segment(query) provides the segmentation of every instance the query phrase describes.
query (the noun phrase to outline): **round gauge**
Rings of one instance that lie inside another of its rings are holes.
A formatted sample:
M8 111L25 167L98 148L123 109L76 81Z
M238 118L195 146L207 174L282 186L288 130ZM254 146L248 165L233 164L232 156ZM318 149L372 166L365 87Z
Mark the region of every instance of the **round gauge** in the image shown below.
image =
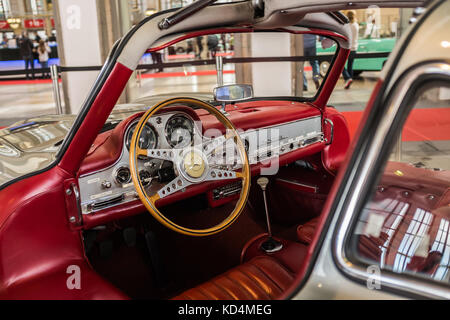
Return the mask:
M141 135L139 139L139 148L144 149L152 149L156 148L157 144L157 135L153 128L150 125L146 124L143 129ZM131 126L128 132L126 139L126 146L128 150L129 150L133 135L137 125L137 123Z
M165 128L166 138L170 146L174 148L184 148L193 144L194 125L193 121L185 116L181 115L175 115L169 119L167 123Z
M131 172L129 168L127 167L121 167L117 169L115 173L115 178L116 182L122 185L127 183L130 182L131 178Z

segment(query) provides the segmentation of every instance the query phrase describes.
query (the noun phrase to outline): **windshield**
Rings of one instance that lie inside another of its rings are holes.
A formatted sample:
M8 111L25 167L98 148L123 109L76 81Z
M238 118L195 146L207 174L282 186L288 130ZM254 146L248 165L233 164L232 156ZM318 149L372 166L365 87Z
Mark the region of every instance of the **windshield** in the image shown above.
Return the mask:
M132 96L137 99L147 96L180 93L211 93L221 82L217 75L217 57L223 60L223 84L252 84L255 97L293 97L302 98L306 100L314 98L320 90L321 85L328 71L337 46L333 40L314 34L293 34L286 32L250 32L248 33L230 33L212 34L186 39L167 46L167 43L158 43L155 49L150 50L141 60L141 69L138 73L136 84L131 84ZM165 49L154 51L161 46Z
M122 120L166 99L176 97L192 97L215 104L213 92L220 85L240 84L251 85L254 98L274 97L278 99L311 100L319 93L337 47L333 41L318 35L302 34L293 34L286 32L250 32L246 33L230 33L212 34L195 37L176 42L172 38L169 45L163 41L157 44L161 50L151 50L142 57L136 76L130 78L124 99L114 109L101 131L111 130ZM54 161L63 141L75 119L75 115L49 116L23 120L0 132L0 186L18 177L45 167ZM217 72L217 59L223 59L223 72ZM25 164L18 168L17 163Z

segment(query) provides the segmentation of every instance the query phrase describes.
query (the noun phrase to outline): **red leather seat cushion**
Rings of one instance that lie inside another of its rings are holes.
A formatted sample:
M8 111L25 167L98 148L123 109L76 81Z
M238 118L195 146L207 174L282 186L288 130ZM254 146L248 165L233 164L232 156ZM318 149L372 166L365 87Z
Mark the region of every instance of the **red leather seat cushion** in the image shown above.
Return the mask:
M195 288L189 290L174 298L174 300L269 300L278 298L286 291L294 280L294 274L290 271L274 258L267 256L257 256L249 261Z
M309 244L311 243L316 231L319 220L318 216L317 218L314 218L303 225L299 225L297 229L297 233L298 239L301 242L305 244Z

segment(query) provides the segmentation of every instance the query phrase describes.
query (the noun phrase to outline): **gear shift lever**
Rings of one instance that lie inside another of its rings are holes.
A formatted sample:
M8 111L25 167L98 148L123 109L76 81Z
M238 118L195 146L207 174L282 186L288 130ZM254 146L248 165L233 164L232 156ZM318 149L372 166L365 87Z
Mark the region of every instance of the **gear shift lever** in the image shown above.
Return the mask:
M268 232L268 239L261 244L261 249L267 253L271 253L276 252L282 249L283 247L282 243L274 239L273 240L270 221L268 210L266 194L266 188L269 182L269 179L265 177L262 177L257 180L257 184L261 187L263 194L265 208L266 220Z

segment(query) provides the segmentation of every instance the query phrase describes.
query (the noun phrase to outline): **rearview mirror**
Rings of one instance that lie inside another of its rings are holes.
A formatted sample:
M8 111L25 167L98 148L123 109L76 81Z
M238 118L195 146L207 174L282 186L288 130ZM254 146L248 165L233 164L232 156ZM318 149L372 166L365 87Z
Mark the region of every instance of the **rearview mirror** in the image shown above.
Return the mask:
M253 98L253 88L251 85L241 84L236 84L232 85L228 85L214 88L214 99L219 102L234 102L247 100Z

